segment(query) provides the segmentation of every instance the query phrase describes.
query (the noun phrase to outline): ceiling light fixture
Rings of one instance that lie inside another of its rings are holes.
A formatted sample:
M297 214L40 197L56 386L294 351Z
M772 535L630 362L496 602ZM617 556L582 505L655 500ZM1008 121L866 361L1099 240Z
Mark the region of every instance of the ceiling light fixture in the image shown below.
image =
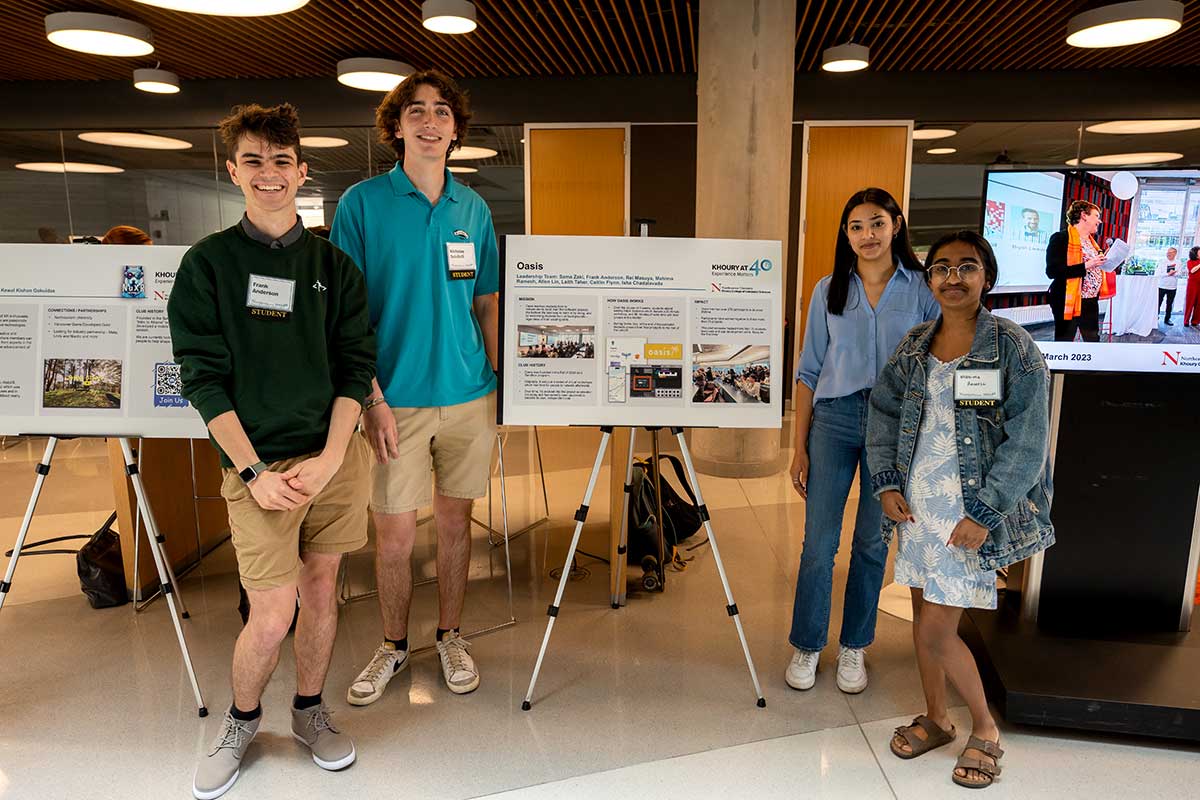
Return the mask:
M44 21L46 35L49 41L64 48L91 54L124 57L144 56L154 51L152 32L148 27L137 22L110 15L81 12L62 12L47 15Z
M945 147L939 147L926 150L926 153L930 155L949 155L957 152L957 148Z
M498 151L492 148L473 146L463 146L451 152L448 159L452 161L484 159L493 157L498 155Z
M477 29L476 10L473 2L466 0L425 0L422 4L422 14L423 26L430 31L446 34L465 34Z
M186 141L164 136L133 132L85 132L77 135L80 140L91 143L119 147L158 150L180 150L191 149L193 145Z
M411 65L397 60L378 58L351 58L339 61L337 65L338 81L347 86L368 91L389 92L416 71Z
M133 79L135 88L146 92L160 94L172 94L180 92L179 78L174 72L160 69L143 68L134 70Z
M952 129L932 128L914 129L913 136L913 140L933 140L951 137L957 135L957 131Z
M822 58L822 69L831 72L850 72L865 69L869 66L869 48L863 45L847 43L825 49Z
M1183 3L1176 0L1133 0L1129 2L1113 3L1079 13L1069 19L1067 30L1067 43L1072 46L1084 48L1099 48L1123 46L1147 42L1173 34L1181 27L1184 7Z
M308 4L309 0L134 0L143 4L171 10L209 15L247 17L276 15L291 12Z
M451 173L458 174L467 174L476 173L479 171L477 167L463 166L449 166L448 169Z
M1133 152L1129 153L1110 154L1083 158L1084 165L1100 166L1146 165L1182 159L1184 154L1173 152Z
M1107 134L1140 134L1165 133L1192 130L1200 128L1200 119L1163 119L1161 120L1131 120L1115 121L1095 124L1087 127L1086 131L1094 133Z
M120 173L124 172L124 168L101 164L78 162L60 162L25 162L14 165L18 169L37 172L60 173L66 172L71 173L106 174Z
M335 148L345 146L349 144L348 140L339 137L321 136L304 136L300 138L300 143L302 147L319 149L324 148Z

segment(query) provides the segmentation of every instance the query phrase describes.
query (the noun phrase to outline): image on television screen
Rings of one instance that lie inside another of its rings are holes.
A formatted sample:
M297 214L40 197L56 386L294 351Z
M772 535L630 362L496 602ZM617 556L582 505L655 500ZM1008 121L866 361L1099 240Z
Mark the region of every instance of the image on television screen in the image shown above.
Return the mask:
M1133 168L1126 170L988 170L979 228L996 253L999 272L992 299L993 312L1020 323L1038 344L1052 369L1200 372L1200 169ZM1088 201L1099 209L1099 226L1089 239L1072 244L1066 215L1073 201ZM1105 260L1087 267L1088 252Z

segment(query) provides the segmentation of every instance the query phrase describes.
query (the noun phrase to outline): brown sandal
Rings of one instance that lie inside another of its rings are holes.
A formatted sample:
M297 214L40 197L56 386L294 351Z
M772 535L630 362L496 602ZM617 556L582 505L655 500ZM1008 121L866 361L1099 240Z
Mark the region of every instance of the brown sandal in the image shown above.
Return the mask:
M1004 752L996 742L986 741L971 735L962 755L958 758L952 776L954 783L966 788L979 789L989 787L1003 770L998 763ZM956 773L958 769L969 770L975 770L984 776L981 780L973 781ZM974 749L991 758L991 762L965 755L967 749Z
M918 715L910 725L897 727L890 745L891 752L898 757L906 760L914 758L953 741L956 734L953 725L948 732L924 715ZM898 748L895 739L896 735L901 738L909 745L911 752L906 752ZM918 727L926 731L926 738L921 738L914 732Z

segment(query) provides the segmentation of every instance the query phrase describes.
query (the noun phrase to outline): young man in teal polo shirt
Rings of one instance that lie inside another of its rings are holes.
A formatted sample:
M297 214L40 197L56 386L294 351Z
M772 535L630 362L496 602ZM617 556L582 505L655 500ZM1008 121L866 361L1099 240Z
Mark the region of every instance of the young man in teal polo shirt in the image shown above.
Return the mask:
M436 641L446 686L456 694L469 693L479 686L479 673L459 630L469 567L472 500L486 495L496 431L495 379L498 339L498 250L490 211L480 195L454 181L446 166L448 154L463 143L470 115L466 95L447 77L432 71L412 75L388 94L377 110L376 124L381 142L393 147L398 159L392 171L352 186L339 201L330 239L355 261L366 277L371 320L378 338L378 379L364 406L363 431L377 458L370 503L376 530L376 573L385 639L348 691L348 703L367 706L381 696L390 678L408 664L408 619L413 587L411 564L417 509L432 504L437 532L437 567L440 613ZM435 475L436 492L431 492L429 470Z

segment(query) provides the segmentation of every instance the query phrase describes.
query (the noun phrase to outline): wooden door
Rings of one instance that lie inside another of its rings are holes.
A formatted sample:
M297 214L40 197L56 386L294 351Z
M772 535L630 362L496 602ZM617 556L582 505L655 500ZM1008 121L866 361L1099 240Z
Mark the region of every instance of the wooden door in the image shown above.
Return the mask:
M628 231L626 215L626 128L530 128L528 132L529 208L529 233L547 235L626 235Z
M796 300L797 337L794 351L798 360L803 340L807 312L813 288L820 279L832 271L837 232L842 210L847 199L856 191L873 186L886 189L907 212L908 197L906 176L910 159L908 126L848 126L810 126L808 130L808 152L802 179L805 183L805 201L801 219L802 244L797 265L800 291Z

